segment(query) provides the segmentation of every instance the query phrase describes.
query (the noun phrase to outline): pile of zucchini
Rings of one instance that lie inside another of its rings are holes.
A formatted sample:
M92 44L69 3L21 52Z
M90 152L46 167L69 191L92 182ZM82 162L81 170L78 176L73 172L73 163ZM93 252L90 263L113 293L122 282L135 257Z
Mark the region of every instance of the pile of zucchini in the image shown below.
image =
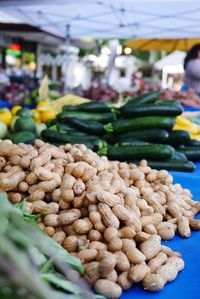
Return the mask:
M137 163L142 159L147 159L150 166L157 169L162 169L191 172L195 169L195 165L191 161L200 161L200 142L191 139L188 132L182 130L172 131L175 124L176 116L180 115L183 111L182 107L179 101L174 100L168 101L159 101L160 91L154 91L137 97L130 100L120 108L116 108L113 104L101 102L90 102L74 106L65 106L60 114L58 114L57 119L48 123L48 128L42 132L42 137L44 141L59 145L69 143L75 144L81 143L103 155L107 155L109 159Z

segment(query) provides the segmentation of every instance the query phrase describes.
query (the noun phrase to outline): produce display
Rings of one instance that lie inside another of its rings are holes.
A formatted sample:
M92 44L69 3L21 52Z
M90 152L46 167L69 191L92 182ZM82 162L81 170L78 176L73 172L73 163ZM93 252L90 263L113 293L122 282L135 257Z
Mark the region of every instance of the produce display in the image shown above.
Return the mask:
M1 229L0 232L0 266L1 270L0 275L0 297L4 299L20 299L24 298L29 299L63 299L67 297L63 292L68 292L73 299L88 298L96 298L89 290L87 286L79 277L79 273L83 273L83 267L79 259L71 255L65 250L53 239L42 232L36 224L41 217L38 215L31 215L30 203L26 202L15 205L15 207L10 204L5 193L1 191L0 196L1 205L0 220Z
M91 87L90 89L83 92L83 96L90 99L94 101L103 101L105 102L116 101L118 97L118 94L116 90L115 90L110 86L106 84L100 84L96 87Z
M164 89L162 93L161 99L163 100L167 100L176 99L180 101L184 106L188 106L196 108L200 108L200 98L195 92L191 90L187 91L172 91L168 89Z
M31 214L36 215L40 214L39 224L43 231L55 240L74 256L80 259L84 267L84 277L94 288L99 293L109 298L119 298L123 289L129 289L135 282L140 282L146 290L154 292L162 290L166 283L173 281L184 267L184 263L180 253L172 251L169 247L161 244L161 240L169 240L173 238L176 231L184 238L189 238L192 230L200 230L200 220L193 219L200 210L199 202L194 201L189 190L183 188L178 184L173 185L172 176L165 170L154 170L149 167L146 160L142 160L138 166L132 163L110 161L104 156L100 156L82 144L72 145L68 144L58 147L37 139L33 145L20 143L19 145L14 144L9 140L0 141L0 154L1 158L0 175L0 188L7 193L9 200L14 204L25 204ZM59 256L59 250L50 244L46 246L46 250L55 249L54 254ZM20 217L18 222L14 216L15 225L21 227ZM18 229L13 236L20 236L22 232ZM9 249L5 245L6 253ZM32 234L26 237L31 238Z
M154 91L131 99L121 107L117 107L113 103L93 102L85 103L74 106L64 106L63 111L58 114L56 120L48 122L48 128L41 132L42 140L57 145L61 145L67 143L82 143L94 150L103 155L107 155L110 159L115 160L138 163L140 159L147 159L149 164L154 168L181 171L193 171L195 166L191 161L200 161L200 141L194 140L195 136L194 131L191 136L183 127L179 125L183 109L179 102L175 100L160 102L160 91ZM195 126L198 137L199 131L196 125L190 125Z

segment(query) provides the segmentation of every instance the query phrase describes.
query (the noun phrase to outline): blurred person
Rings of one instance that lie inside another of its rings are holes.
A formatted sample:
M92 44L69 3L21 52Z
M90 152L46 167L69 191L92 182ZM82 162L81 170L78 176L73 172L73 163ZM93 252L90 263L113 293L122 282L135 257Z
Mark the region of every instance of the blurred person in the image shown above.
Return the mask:
M194 90L196 93L200 94L200 44L197 44L191 48L188 52L185 58L184 63L185 74L184 79L184 85L182 88L183 91L187 91L190 89Z
M3 67L0 66L0 83L1 85L5 85L5 84L9 83L9 78L5 72L3 68Z

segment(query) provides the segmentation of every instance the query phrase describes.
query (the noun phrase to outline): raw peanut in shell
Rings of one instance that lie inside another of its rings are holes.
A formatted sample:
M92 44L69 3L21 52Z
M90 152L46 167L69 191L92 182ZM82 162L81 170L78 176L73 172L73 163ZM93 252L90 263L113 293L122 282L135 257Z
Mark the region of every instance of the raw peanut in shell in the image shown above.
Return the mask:
M168 257L173 257L174 256L181 257L182 256L181 253L170 250L172 249L167 246L163 245L161 245L161 250L160 251L165 253Z
M88 239L91 241L98 241L102 240L102 236L100 232L96 230L91 230L88 235Z
M160 236L162 240L171 240L175 235L175 225L171 223L169 221L167 222L162 222L156 227L158 235Z
M118 230L114 227L108 227L104 232L104 237L105 241L109 243L113 238L117 238L118 236Z
M67 236L69 237L65 238L63 245L64 248L69 252L75 252L77 248L78 244L78 238L75 236Z
M134 228L127 226L126 226L122 227L122 228L118 230L118 237L128 239L133 239L136 234L136 232L135 232Z
M84 266L84 277L87 282L91 285L92 285L100 278L99 271L99 262L93 261L95 262L86 263Z
M144 232L152 235L154 234L158 234L157 233L155 226L151 224L149 224L143 227Z
M161 276L163 279L165 283L173 281L177 276L178 272L178 268L177 268L176 264L172 263L168 263L168 261L166 264L159 267L157 271L157 274Z
M82 263L87 263L95 260L95 259L97 255L97 250L95 249L85 249L81 250L78 254L78 255Z
M76 181L73 187L74 193L77 195L81 195L85 190L85 185L81 179L80 179L76 180Z
M50 226L46 226L44 229L44 232L51 237L55 234L55 228Z
M89 232L93 227L93 225L89 218L82 218L84 219L79 219L74 222L73 226L77 234L85 234Z
M18 186L18 190L23 193L28 191L29 185L28 186L27 182L23 181L21 182L20 182Z
M124 272L122 272L118 277L117 282L121 287L124 290L126 290L132 287L133 283L128 277L128 271Z
M107 248L106 244L105 244L102 242L96 241L92 241L89 246L91 249L96 249L98 251L103 251L107 250Z
M151 273L155 273L159 267L166 263L167 259L168 259L167 255L163 252L159 252L155 257L148 262L148 266L150 269Z
M151 224L155 226L156 226L160 223L161 223L163 218L161 214L157 213L155 213L150 216L144 216L140 218L140 219L142 226L143 227L149 224Z
M71 189L64 189L66 190L62 191L62 199L65 200L65 201L70 203L71 202L74 200L74 191Z
M159 291L164 288L165 283L162 277L158 274L154 274L150 272L148 272L145 276L142 282L144 289L145 290L155 292Z
M18 184L24 180L26 175L25 174L23 171L19 171L15 173L7 178L2 178L0 181L0 188L4 191L10 191L14 189L18 186Z
M35 175L42 181L47 181L52 179L53 177L52 172L49 170L43 167L36 167L34 170Z
M114 205L112 209L113 213L117 216L119 220L129 220L130 217L128 209L124 206L120 204L115 204L117 205Z
M117 272L114 270L113 270L108 274L107 279L114 282L117 282L118 276Z
M196 231L200 230L200 220L196 219L189 219L189 223L190 227L192 230L196 230Z
M116 238L112 238L108 245L108 250L112 252L120 251L122 249L123 243L121 239L117 237Z
M131 248L129 248L125 251L126 257L127 255L129 262L135 264L139 264L143 262L146 258L144 254L135 247Z
M161 249L161 240L160 236L156 235L151 235L147 240L140 245L140 249L142 253L143 253L147 260L149 260L155 257Z
M103 203L99 203L98 205L98 209L103 221L105 225L105 226L109 227L112 226L118 229L120 225L120 223L118 219L107 204Z
M184 217L179 218L178 221L178 230L181 236L187 238L189 238L191 236L191 232L188 218L187 218L183 216Z
M58 216L58 221L60 225L67 225L72 223L79 219L79 218L81 215L81 214L80 210L76 209L72 209L70 210L65 212L59 215Z
M115 268L116 262L116 256L114 255L110 255L110 256L101 260L99 264L99 271L100 277L104 278L108 278L107 277L111 271Z
M118 195L112 194L106 191L98 191L97 193L96 191L96 196L100 202L104 203L105 204L106 204L111 207L116 205L117 204L123 204L123 201L122 200Z
M106 228L102 221L102 219L100 213L96 211L92 211L91 213L90 211L89 217L94 226L96 230L100 232L104 232Z
M144 232L140 232L136 234L134 240L135 238L136 243L140 244L141 243L142 243L147 240L148 240L148 239L151 235Z
M46 226L50 226L57 227L59 224L58 219L58 215L53 214L49 214L45 216L44 219L44 223Z
M182 271L184 269L185 265L185 264L182 258L180 258L175 256L173 257L169 257L168 259L168 263L171 264L171 263L177 267L178 271Z
M62 245L65 239L66 235L64 231L59 231L55 233L52 238L58 243L61 245Z
M128 276L130 280L136 283L142 281L147 273L148 272L150 271L149 267L147 266L145 262L142 262L142 263L135 265L130 268L128 272Z
M116 269L123 272L126 271L128 271L130 267L130 263L126 255L126 254L121 251L117 251L119 252L115 252L115 254L117 258L116 265Z
M120 297L122 293L122 290L120 286L116 283L112 281L105 279L98 279L95 283L94 287L97 293L99 293L108 298L115 299Z

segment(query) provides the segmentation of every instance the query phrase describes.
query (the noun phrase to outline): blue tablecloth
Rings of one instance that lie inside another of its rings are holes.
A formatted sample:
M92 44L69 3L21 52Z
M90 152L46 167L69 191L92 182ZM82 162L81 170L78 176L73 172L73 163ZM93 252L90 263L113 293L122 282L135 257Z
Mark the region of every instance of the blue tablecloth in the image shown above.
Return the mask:
M200 232L192 232L192 236L188 239L184 239L177 235L173 240L163 243L170 247L174 250L182 253L185 263L185 268L178 276L176 280L166 285L163 290L157 293L152 293L144 291L141 286L137 285L133 286L132 289L123 292L122 296L119 298L126 299L134 298L145 299L196 299L200 298L200 276L199 272L200 266ZM193 195L194 200L200 200L200 163L196 163L197 169L192 173L175 172L171 172L174 178L174 183L180 183L184 187L190 189Z

